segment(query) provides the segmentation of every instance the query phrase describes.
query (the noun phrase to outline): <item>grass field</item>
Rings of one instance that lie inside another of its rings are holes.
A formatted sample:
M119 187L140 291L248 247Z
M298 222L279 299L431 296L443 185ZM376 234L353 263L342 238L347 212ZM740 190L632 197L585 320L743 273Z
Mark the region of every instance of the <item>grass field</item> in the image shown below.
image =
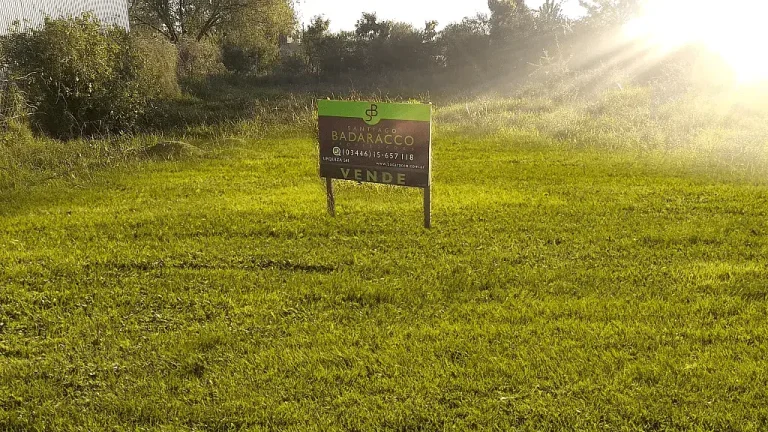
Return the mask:
M47 183L2 191L0 216L0 430L724 430L765 430L768 426L768 180L761 169L734 165L682 152L578 145L569 126L545 135L546 124L485 134L450 122L466 113L479 127L510 116L475 116L486 104L459 105L441 112L434 147L434 230L422 229L420 191L337 183L337 218L326 216L323 182L317 177L316 143L308 131L248 139L247 134L200 146L215 150L201 158L172 162L145 162L99 171L85 181ZM586 130L613 133L610 125Z

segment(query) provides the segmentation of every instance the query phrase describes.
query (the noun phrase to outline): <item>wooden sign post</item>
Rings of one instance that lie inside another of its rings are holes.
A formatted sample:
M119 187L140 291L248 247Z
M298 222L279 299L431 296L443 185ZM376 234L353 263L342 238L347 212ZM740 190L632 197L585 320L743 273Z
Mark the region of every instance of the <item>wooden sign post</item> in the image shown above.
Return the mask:
M318 100L320 153L320 175L326 179L328 210L331 215L335 216L335 202L332 179L337 179L385 184L397 186L424 188L424 226L431 229L431 105L421 104L403 104Z

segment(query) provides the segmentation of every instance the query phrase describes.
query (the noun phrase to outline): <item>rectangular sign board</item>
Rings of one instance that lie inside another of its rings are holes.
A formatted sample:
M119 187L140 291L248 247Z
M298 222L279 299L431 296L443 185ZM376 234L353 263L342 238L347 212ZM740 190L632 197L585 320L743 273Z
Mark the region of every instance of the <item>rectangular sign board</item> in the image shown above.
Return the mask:
M431 180L431 105L413 104L318 100L320 157L320 176L329 179L339 179L412 187L429 188Z

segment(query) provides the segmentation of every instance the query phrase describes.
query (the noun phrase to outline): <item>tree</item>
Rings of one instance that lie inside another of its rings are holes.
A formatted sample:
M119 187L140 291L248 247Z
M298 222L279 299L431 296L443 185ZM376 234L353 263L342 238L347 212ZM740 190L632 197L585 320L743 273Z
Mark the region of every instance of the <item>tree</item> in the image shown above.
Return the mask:
M256 2L252 1L250 6L242 9L229 20L221 24L220 30L224 46L236 47L241 50L249 57L256 60L256 64L261 67L275 63L279 59L281 37L295 33L296 23L295 15L291 2L284 0L261 0Z
M545 1L536 12L535 21L537 31L547 33L558 32L567 29L569 23L562 9L562 2L559 0L545 0Z
M346 73L361 68L355 47L355 38L353 32L341 32L328 35L322 39L320 50L320 70L327 75L337 77L341 74Z
M392 23L388 21L380 22L377 17L376 13L363 13L362 18L357 21L355 27L355 34L358 39L370 41L379 38L384 38L388 37L392 27Z
M579 0L580 5L587 10L587 20L592 26L601 27L609 27L623 24L637 14L640 8L640 0Z
M392 21L379 21L375 13L364 13L358 21L354 32L329 33L330 22L323 16L314 16L309 25L302 33L302 51L309 73L316 75L337 75L357 71L365 71L368 77L384 75L394 71L417 70L431 70L436 63L437 54L437 21L426 22L423 31L407 23Z
M379 21L375 13L364 13L361 19L357 21L355 33L356 38L355 45L358 62L366 71L378 74L384 74L394 71L417 70L429 70L435 63L436 56L435 49L435 41L437 33L437 21L425 22L424 30L416 29L412 24L394 21Z
M531 11L525 4L524 0L488 0L488 6L491 11L490 24L490 42L493 55L495 69L509 69L525 63L528 59L531 48L528 42L536 31L534 17Z
M321 66L323 58L323 41L327 38L330 25L330 21L321 15L313 17L308 27L303 31L301 40L302 44L302 49L307 61L309 72L313 74L319 74L321 70Z
M490 20L488 16L480 14L473 18L465 18L459 23L452 23L444 28L439 37L439 43L446 68L453 70L465 68L476 71L483 71L487 69L488 56L490 45Z
M378 39L378 49L372 52L372 62L380 72L425 69L432 63L425 46L424 33L415 29L411 24L399 22L390 22L388 26L388 37Z
M438 33L437 29L438 25L438 21L433 20L425 22L425 28L423 38L425 42L433 42L436 40Z
M433 69L439 66L440 50L438 39L439 32L437 30L438 22L434 20L425 22L424 32L422 32L421 57L428 61L428 68Z
M534 27L533 18L530 10L525 4L524 0L488 0L488 5L491 12L490 21L490 34L492 44L498 46L504 46L523 39L528 36Z
M275 25L282 26L289 22L293 26L293 6L290 0L131 0L130 13L134 25L147 28L160 33L174 43L183 38L190 38L198 41L215 34L238 33L260 31ZM290 20L285 19L287 14L291 16Z
M536 31L535 37L530 41L532 46L537 47L542 50L545 58L549 58L549 51L554 48L562 49L561 42L567 39L562 37L572 33L571 21L567 18L563 12L561 0L545 0L541 7L534 12L535 17L534 19Z

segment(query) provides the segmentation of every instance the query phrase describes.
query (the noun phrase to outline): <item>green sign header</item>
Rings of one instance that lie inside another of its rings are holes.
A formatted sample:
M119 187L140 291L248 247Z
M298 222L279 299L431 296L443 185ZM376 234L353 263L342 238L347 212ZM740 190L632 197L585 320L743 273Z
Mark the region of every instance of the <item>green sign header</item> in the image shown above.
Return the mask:
M320 117L336 117L362 119L368 125L373 126L377 124L382 120L394 120L413 121L430 122L431 118L431 105L421 104L389 103L376 103L352 101L344 101L318 100L318 113Z

